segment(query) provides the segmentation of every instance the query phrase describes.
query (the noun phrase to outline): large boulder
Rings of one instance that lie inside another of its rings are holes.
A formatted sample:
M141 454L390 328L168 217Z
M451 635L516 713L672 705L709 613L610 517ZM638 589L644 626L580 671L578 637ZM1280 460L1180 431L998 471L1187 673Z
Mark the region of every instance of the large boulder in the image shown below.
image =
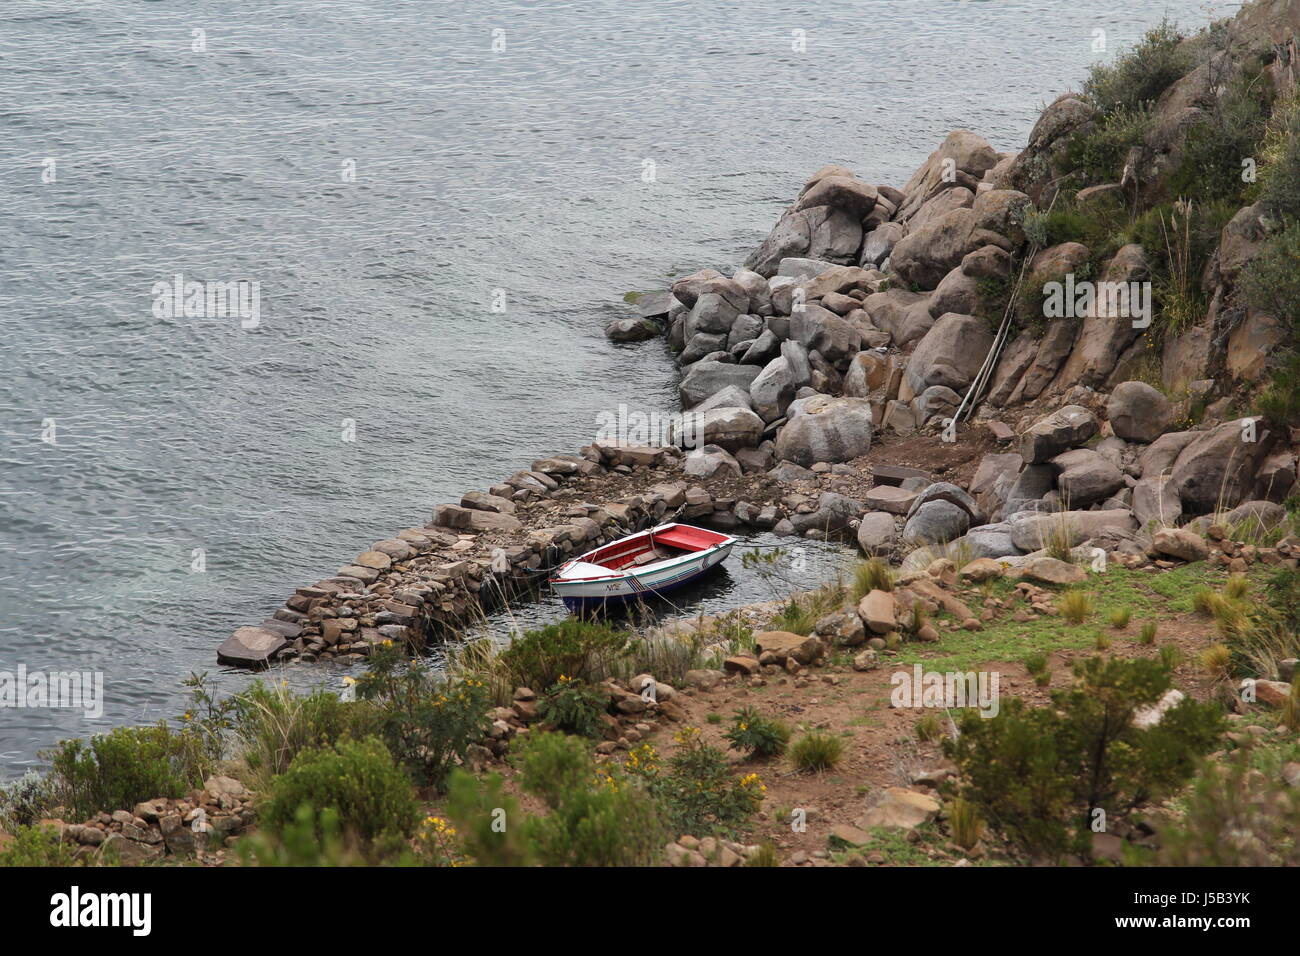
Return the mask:
M859 350L860 338L856 327L842 317L814 303L808 303L790 315L790 337L810 351L816 351L833 364L839 364L845 361Z
M1063 452L1081 444L1096 434L1099 429L1099 423L1091 411L1078 405L1068 405L1034 423L1020 438L1020 449L1022 457L1027 464L1035 464L1048 461Z
M908 362L904 375L904 388L900 390L900 398L906 401L935 385L945 386L959 392L964 392L974 380L993 343L994 335L987 322L974 316L949 313L940 317L920 341Z
M1006 184L1026 193L1039 208L1048 208L1060 187L1062 178L1057 168L1074 134L1090 126L1096 118L1097 110L1077 93L1065 93L1043 110L1031 131L1026 148L1018 155L1005 176Z
M1171 476L1173 487L1185 511L1191 514L1201 514L1232 507L1251 496L1255 483L1258 467L1272 449L1275 440L1260 417L1227 422L1202 434L1184 448L1173 465Z
M864 454L870 449L873 425L869 399L842 397L834 398L818 395L792 402L787 410L789 420L777 437L775 451L778 459L792 461L806 467L818 462L845 462Z
M766 422L771 423L782 417L798 389L807 383L807 378L801 379L785 355L779 355L768 363L752 381L749 392L755 412Z
M1123 475L1113 462L1095 450L1080 448L1065 452L1051 459L1051 464L1058 469L1057 486L1063 500L1075 509L1083 509L1109 498L1124 486Z
M799 534L815 529L830 537L838 536L850 528L852 524L863 514L865 507L862 502L839 493L830 491L821 493L816 511L810 513L792 515L789 520Z
M759 443L765 424L755 412L745 407L734 406L730 407L714 407L703 411L693 410L683 413L679 424L674 422L673 439L675 444L688 449L699 448L706 444L719 446L733 453L742 448L753 447Z
M1061 366L1070 354L1078 333L1079 323L1076 319L1061 318L1049 321L1037 345L1037 349L1019 381L1006 400L1010 404L1034 399L1052 382Z
M1182 516L1181 502L1167 474L1141 478L1133 488L1133 514L1141 527L1146 528L1153 525L1159 527L1174 526Z
M890 266L904 281L923 289L933 289L954 269L960 266L968 254L990 244L1011 252L1023 238L1023 215L1029 200L1023 194L995 189L979 195L972 208L960 208L925 223L909 233L895 245L890 258Z
M1113 290L1102 302L1100 295L1084 318L1072 351L1057 375L1057 387L1063 390L1078 384L1096 388L1103 385L1123 353L1151 321L1150 314L1138 316L1139 304L1128 295L1130 284L1144 280L1148 274L1148 267L1141 245L1131 244L1121 248L1104 267L1101 287Z
M904 543L911 546L945 544L963 536L971 526L972 520L968 510L946 499L937 498L915 505L904 527L902 537Z
M776 274L782 260L789 258L814 258L836 263L856 263L863 236L862 223L877 203L878 193L875 187L860 180L841 167L828 167L819 171L805 184L798 200L785 212L760 246L746 260L745 267L767 277Z
M287 646L289 642L283 635L263 627L247 626L238 628L217 650L218 663L236 666L260 668L269 666L278 652Z
M985 515L995 516L1007 501L1018 477L1023 463L1021 456L1015 453L987 454L982 458L969 485L969 492Z
M894 549L896 541L896 527L893 515L879 511L871 511L862 516L857 533L858 544L865 555L888 557Z
M1113 391L1107 404L1107 415L1115 435L1126 440L1147 443L1155 441L1174 422L1173 404L1160 392L1149 384L1137 381L1129 381L1118 385Z
M986 172L996 166L1000 158L996 150L983 138L967 130L958 130L951 132L902 189L904 197L893 218L900 222L906 222L917 214L923 206L944 191L954 188L963 188L974 191Z
M969 528L965 535L951 542L950 551L959 553L964 552L972 559L987 558L993 559L1019 555L1023 552L1016 546L1012 537L1010 524L1003 522Z
M679 386L679 397L683 408L693 407L727 386L735 386L746 391L762 370L756 366L706 360L692 364Z
M1137 531L1138 525L1131 511L1121 509L1092 511L1070 511L1054 513L1021 513L1008 517L1012 541L1016 547L1025 552L1036 551L1063 538L1071 548L1098 535L1116 531L1125 532Z
M1169 473L1182 451L1202 434L1194 431L1164 433L1142 451L1137 463L1139 472L1142 477L1147 478Z
M693 309L700 297L707 294L717 295L724 299L738 314L748 310L749 296L742 284L725 276L713 269L705 269L674 281L671 294L688 309Z

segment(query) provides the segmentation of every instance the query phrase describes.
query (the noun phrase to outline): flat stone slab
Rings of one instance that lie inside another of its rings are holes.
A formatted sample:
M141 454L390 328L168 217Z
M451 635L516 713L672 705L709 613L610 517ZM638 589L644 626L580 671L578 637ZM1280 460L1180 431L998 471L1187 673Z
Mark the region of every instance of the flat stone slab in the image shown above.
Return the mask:
M891 485L875 486L867 491L863 498L864 503L869 510L883 511L899 515L907 515L919 492L905 490Z
M876 486L899 486L906 478L919 478L930 479L930 473L925 471L909 467L885 464L872 464L869 469Z
M235 666L250 667L267 666L271 658L289 643L284 636L262 627L246 626L238 629L220 646L217 652L218 662Z

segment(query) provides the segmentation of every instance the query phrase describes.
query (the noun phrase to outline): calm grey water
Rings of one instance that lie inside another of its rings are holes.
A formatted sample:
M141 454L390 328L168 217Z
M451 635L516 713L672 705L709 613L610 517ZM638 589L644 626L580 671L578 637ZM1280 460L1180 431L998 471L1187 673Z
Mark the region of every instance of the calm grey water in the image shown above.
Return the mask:
M666 275L742 261L809 173L830 161L875 181L900 185L952 127L975 128L1001 149L1019 148L1040 106L1083 76L1100 28L1111 52L1163 17L1199 24L1203 0L989 0L844 0L816 8L789 0L548 2L371 0L113 2L8 0L0 8L0 498L0 671L87 668L105 673L107 710L99 722L55 710L0 709L0 776L17 772L57 738L179 712L181 679L195 669L216 672L214 648L235 626L263 619L290 590L330 572L374 540L426 519L433 504L497 480L543 453L574 450L593 436L597 413L622 403L670 411L674 368L659 346L613 347L600 334L628 290L661 287ZM235 318L155 318L151 286L179 273L192 280L259 282L261 324L248 330ZM730 577L695 596L693 608L768 596L735 562ZM248 677L220 674L232 690Z

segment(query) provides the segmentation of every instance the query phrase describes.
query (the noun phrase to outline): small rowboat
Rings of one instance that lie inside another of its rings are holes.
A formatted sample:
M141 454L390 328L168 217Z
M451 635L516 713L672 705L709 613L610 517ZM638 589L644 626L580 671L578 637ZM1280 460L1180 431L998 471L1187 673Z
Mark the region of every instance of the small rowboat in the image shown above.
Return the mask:
M699 579L726 559L737 539L728 535L683 524L669 523L631 535L586 553L565 563L550 578L549 583L570 611L578 612L601 608L608 603L619 603L652 597Z

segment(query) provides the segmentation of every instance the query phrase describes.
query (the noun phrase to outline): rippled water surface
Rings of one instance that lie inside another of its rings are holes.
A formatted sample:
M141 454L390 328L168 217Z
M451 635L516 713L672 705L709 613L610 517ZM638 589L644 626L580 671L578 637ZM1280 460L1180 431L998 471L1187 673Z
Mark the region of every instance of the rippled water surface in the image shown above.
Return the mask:
M1020 148L1040 106L1083 76L1101 28L1112 51L1164 16L1200 23L1202 0L1135 3L1128 0L890 0L805 4L779 0L513 3L496 0L303 0L296 2L9 0L0 7L0 497L0 668L102 670L108 699L101 721L49 710L0 710L0 777L18 771L58 737L176 713L184 704L178 682L194 669L216 673L214 648L236 626L265 618L292 589L330 572L374 540L426 519L433 504L488 485L546 452L575 450L594 434L596 414L619 404L669 410L674 371L661 346L613 347L600 334L627 290L660 287L668 274L741 262L811 171L834 161L874 181L900 185L952 127L975 128L1001 149ZM247 330L235 319L155 318L151 286L174 277L259 282L261 325ZM733 557L730 575L693 596L693 609L768 597ZM493 311L494 290L504 290L505 312ZM221 672L230 689L248 677ZM191 570L199 548L207 570Z

